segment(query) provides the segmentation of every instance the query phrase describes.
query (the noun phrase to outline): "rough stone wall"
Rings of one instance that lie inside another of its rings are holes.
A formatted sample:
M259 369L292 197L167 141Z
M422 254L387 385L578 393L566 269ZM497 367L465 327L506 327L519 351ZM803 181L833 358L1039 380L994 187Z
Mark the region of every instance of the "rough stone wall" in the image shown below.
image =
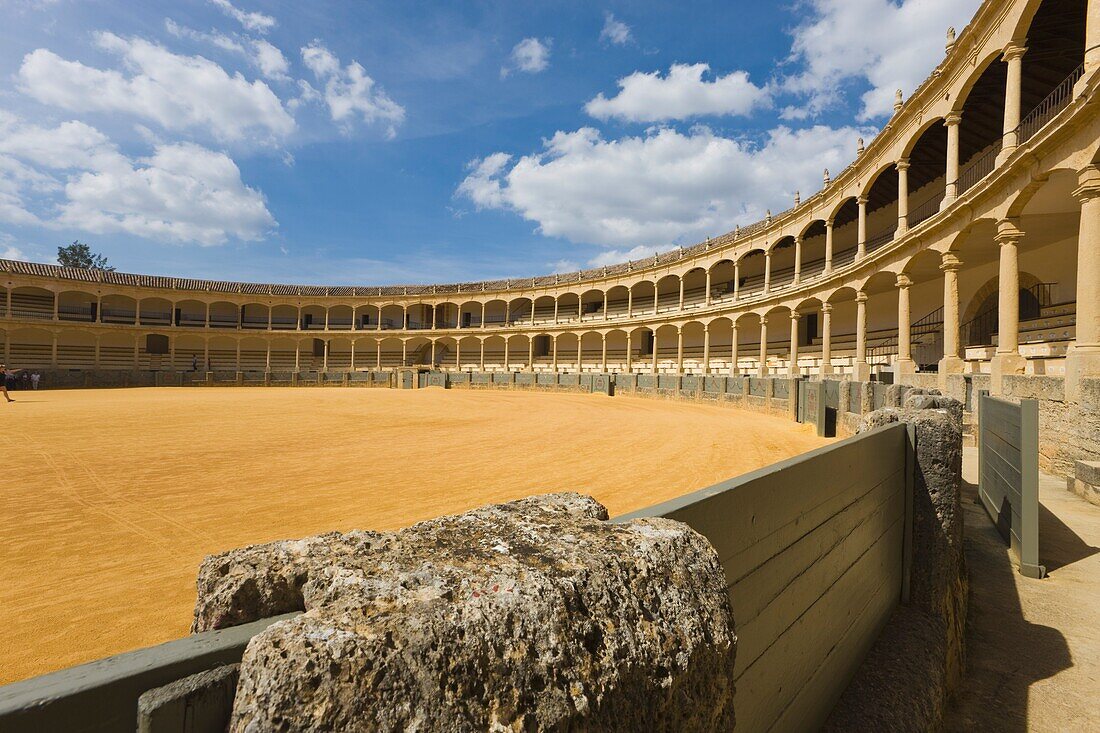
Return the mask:
M896 612L831 715L826 731L862 731L866 730L923 731L939 728L949 695L958 685L964 668L965 654L964 639L968 589L962 548L963 518L961 503L962 405L953 399L936 395L910 394L903 408L885 407L861 418L859 433L900 420L913 426L915 445L915 470L913 484L912 550L909 601Z
M194 630L216 628L287 610L306 609L303 615L274 625L251 641L242 661L230 730L429 730L478 731L576 730L732 730L735 639L725 577L716 553L705 539L682 523L655 518L612 524L600 504L576 493L531 498L425 522L392 534L357 532L249 547L207 558L201 566Z
M1042 471L1072 479L1075 461L1100 461L1100 379L1088 378L1082 380L1078 402L1067 402L1065 398L1064 379L1060 377L1005 376L1003 398L1015 401L1027 398L1037 399L1039 403L1039 464Z

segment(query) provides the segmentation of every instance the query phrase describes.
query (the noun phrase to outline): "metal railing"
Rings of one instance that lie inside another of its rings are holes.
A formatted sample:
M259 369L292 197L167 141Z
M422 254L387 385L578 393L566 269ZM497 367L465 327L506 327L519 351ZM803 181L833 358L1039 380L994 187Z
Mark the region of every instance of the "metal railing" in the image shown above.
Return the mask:
M909 227L914 227L930 218L939 212L945 194L942 190L930 200L910 211L907 217L907 222Z
M994 170L997 156L1001 152L1002 144L999 140L978 153L965 163L959 174L957 186L957 194L961 195L987 176Z
M1022 119L1017 129L1018 135L1018 144L1024 144L1061 111L1065 108L1072 99L1073 87L1083 74L1084 68L1083 63L1054 88L1046 98Z
M865 251L869 253L887 244L893 240L895 235L896 229L891 229L891 230L881 233L867 240L865 244Z

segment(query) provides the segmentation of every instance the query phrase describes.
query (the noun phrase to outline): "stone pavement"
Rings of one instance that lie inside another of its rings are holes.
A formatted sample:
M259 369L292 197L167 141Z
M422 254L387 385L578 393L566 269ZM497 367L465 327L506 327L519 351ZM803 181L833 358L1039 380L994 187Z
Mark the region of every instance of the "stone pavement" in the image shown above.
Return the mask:
M1064 479L1040 475L1039 559L1050 575L1042 580L1027 579L1016 571L1007 548L976 497L976 448L965 448L964 457L965 556L970 578L971 597L967 631L967 668L962 690L952 703L944 725L947 731L1100 731L1100 509L1068 491Z

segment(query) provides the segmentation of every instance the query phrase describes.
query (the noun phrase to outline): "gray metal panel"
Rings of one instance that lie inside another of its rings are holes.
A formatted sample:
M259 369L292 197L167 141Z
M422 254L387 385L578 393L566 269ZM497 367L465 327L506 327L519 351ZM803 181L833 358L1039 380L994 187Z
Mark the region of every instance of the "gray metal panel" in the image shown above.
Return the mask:
M288 614L218 631L197 634L156 646L105 658L57 672L0 687L0 729L6 733L42 733L48 731L64 731L68 733L133 733L137 724L137 701L142 693L199 672L239 661L247 644L251 638L275 622L291 618L298 614Z
M979 495L989 515L1009 545L1019 565L1020 572L1028 577L1042 578L1046 570L1038 561L1038 400L1026 399L1017 404L981 393L979 399Z
M847 411L852 413L861 414L861 382L849 382Z
M825 403L826 407L835 409L839 409L839 382L836 380L823 380Z
M706 536L716 548L728 578L738 638L735 704L739 728L746 730L801 731L820 728L901 598L904 568L907 444L906 425L893 424L617 519L657 516L683 521Z

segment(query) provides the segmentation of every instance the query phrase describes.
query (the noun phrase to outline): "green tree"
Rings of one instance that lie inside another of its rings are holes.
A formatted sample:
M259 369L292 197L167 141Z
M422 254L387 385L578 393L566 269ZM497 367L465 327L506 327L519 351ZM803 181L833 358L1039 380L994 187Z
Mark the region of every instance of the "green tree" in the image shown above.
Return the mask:
M78 241L74 241L71 245L58 247L57 261L63 266L84 269L93 269L111 271L116 269L112 266L108 266L107 259L104 255L92 252L89 246Z

